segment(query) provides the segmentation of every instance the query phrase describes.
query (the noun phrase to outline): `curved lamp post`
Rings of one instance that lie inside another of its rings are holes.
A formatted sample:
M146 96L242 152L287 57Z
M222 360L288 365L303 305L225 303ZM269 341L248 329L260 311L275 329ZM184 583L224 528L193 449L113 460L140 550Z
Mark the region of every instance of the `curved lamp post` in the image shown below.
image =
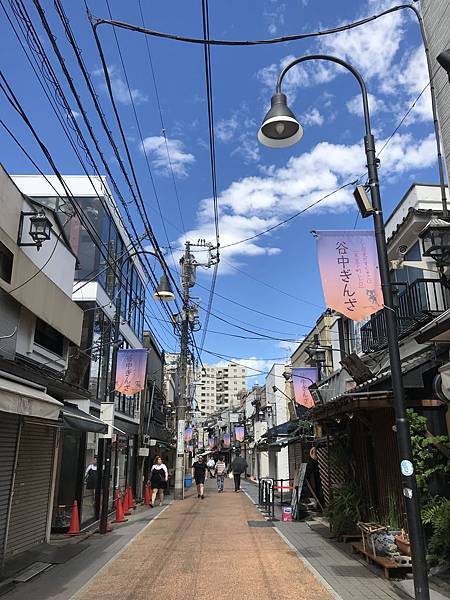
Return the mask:
M270 147L288 147L301 139L303 132L301 125L287 105L287 97L281 90L283 80L287 72L296 65L313 60L323 60L341 65L355 77L360 87L362 96L365 128L364 142L373 214L374 226L382 290L384 302L384 311L387 333L393 393L393 398L403 491L405 499L411 545L415 592L416 599L429 600L429 591L427 574L426 551L420 511L420 502L413 465L410 431L406 412L397 329L396 316L390 279L384 223L382 209L374 138L371 128L367 89L363 78L354 67L337 57L319 54L297 57L284 67L277 80L275 93L272 99L271 108L264 119L258 134L259 141Z
M114 323L114 341L112 349L110 387L109 392L106 392L105 402L115 403L115 384L117 368L118 352L118 341L120 333L120 321L122 296L121 291L121 282L123 278L123 269L125 264L134 257L143 254L148 254L160 260L158 256L155 252L143 249L129 253L121 262L119 270L119 291L116 297ZM99 454L102 458L101 502L100 521L99 531L103 534L107 533L108 529L107 520L108 516L110 483L111 471L111 460L112 446L110 438L103 438ZM160 279L159 284L153 295L154 299L160 301L171 301L176 298L170 286L167 276L164 272ZM138 463L137 475L138 487L138 495L141 496L142 488L142 471L143 461ZM139 437L139 448L141 444L143 432L145 405L144 410L140 410ZM114 476L114 488L116 481L116 476Z

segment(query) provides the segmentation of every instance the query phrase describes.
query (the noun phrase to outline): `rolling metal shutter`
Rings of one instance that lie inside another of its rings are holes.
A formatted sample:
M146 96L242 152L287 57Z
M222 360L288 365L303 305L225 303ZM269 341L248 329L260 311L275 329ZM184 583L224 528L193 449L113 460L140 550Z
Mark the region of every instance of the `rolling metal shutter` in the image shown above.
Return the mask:
M24 551L39 543L45 541L52 479L55 442L55 427L32 423L26 421L22 430L15 481L13 503L7 545L6 554L9 555Z
M0 565L2 560L6 530L8 510L15 459L17 438L19 427L19 416L3 412L0 412Z

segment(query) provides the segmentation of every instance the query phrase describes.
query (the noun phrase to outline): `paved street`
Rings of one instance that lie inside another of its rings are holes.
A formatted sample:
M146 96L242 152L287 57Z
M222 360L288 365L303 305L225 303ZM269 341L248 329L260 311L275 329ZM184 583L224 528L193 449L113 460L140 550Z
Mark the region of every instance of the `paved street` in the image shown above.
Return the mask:
M244 493L234 494L231 483L227 480L225 493L219 495L215 488L215 481L209 481L205 499L200 501L192 491L184 502L174 503L133 541L125 550L76 595L77 600L117 598L138 600L153 597L169 600L225 598L287 600L291 599L326 600L332 597L299 559L296 554L271 527L250 527L248 521L262 521L262 516Z

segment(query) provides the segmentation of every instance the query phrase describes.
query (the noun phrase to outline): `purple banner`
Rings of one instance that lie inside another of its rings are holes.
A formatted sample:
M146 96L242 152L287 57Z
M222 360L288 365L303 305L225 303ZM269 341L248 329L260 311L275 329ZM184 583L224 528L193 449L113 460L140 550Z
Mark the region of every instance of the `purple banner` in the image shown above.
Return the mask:
M235 437L236 441L243 442L244 440L245 434L245 430L244 426L236 426L234 430L235 432Z
M210 449L213 449L215 445L215 442L214 437L210 437L209 439L208 437L208 445Z
M230 434L225 433L223 436L223 443L224 447L230 447L231 443L231 438Z
M193 432L192 427L188 427L185 429L184 438L185 442L189 442L192 440Z
M115 386L114 390L127 396L132 396L143 390L145 386L146 371L147 363L147 349L119 349L117 353L117 365Z
M294 391L295 401L300 405L310 408L314 406L314 401L308 388L317 381L317 368L313 367L309 368L292 368L292 379Z
M324 295L327 306L339 312L354 321L360 321L383 308L383 301L377 256L375 237L373 231L317 231L317 242L318 258Z

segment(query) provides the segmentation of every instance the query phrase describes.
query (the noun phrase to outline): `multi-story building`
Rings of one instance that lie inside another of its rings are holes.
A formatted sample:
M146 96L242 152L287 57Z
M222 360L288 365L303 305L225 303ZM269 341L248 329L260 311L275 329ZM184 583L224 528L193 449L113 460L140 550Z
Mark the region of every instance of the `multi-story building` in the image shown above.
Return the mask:
M435 58L442 52L449 49L450 43L449 37L450 25L450 11L447 0L421 0L420 5L423 18L425 33L430 51L433 81L436 92L436 102L439 125L442 138L443 154L447 169L447 175L450 176L450 88L446 71L440 67Z
M53 505L56 499L60 476L61 449L69 432L71 421L73 428L80 424L80 414L65 403L88 397L86 391L64 380L69 358L69 348L80 346L82 335L83 312L71 298L76 259L57 213L21 193L7 173L0 166L0 448L0 569L10 557L49 539ZM37 234L44 229L45 235L41 245L37 246ZM84 414L84 423L89 426L89 415ZM105 427L96 419L98 427L104 431Z
M202 372L200 381L196 387L196 398L202 417L211 414L222 408L233 407L238 408L241 403L241 395L242 390L246 390L247 384L247 367L231 362L224 365L206 365Z
M75 277L70 284L73 299L83 311L84 316L80 348L71 351L66 379L89 391L91 398L77 400L78 407L108 422L112 439L113 453L111 495L116 487L135 483L139 419L140 393L131 398L116 392L113 407L109 401L109 395L114 383L111 379L113 343L118 343L123 348L142 348L145 313L145 274L138 256L123 224L116 204L105 178L80 176L64 176L65 187L53 176L20 175L13 178L19 189L35 201L51 209L62 221L65 236L76 259ZM75 478L72 471L63 471L62 476L77 482L75 486L60 480L60 505L72 505L74 492L82 508L82 523L96 518L99 504L94 499L94 489L87 489L86 471L96 465L99 433L87 432L85 436L76 439L65 455L70 464L84 464ZM119 340L114 339L114 321L119 298L120 302ZM60 523L66 523L67 515L62 513ZM63 492L68 489L72 490L68 495ZM59 277L70 275L61 273Z

